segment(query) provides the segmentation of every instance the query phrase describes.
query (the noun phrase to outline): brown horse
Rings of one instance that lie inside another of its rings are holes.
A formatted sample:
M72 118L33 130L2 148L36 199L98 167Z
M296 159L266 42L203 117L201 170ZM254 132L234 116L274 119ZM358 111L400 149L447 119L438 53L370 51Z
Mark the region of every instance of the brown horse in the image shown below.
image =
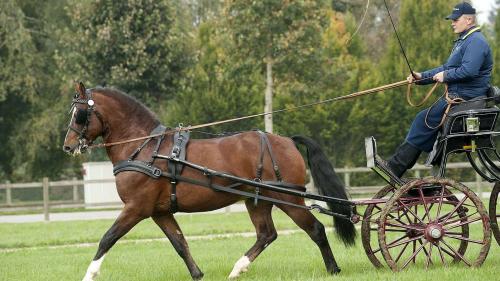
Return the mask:
M80 153L100 135L106 143L115 142L149 135L160 123L153 113L133 98L117 90L106 88L86 89L80 82L76 87L77 92L73 101L72 116L64 143L63 150L74 155ZM142 220L151 217L166 235L186 265L193 279L201 279L204 275L191 256L187 243L171 211L171 185L169 180L165 178L155 179L139 172L125 171L116 175L116 184L118 193L124 204L123 210L112 226L101 239L97 252L90 265L83 280L93 280L98 274L105 255L116 242ZM307 233L320 249L327 271L332 274L340 272L328 242L324 226L307 210L283 204L275 204L261 200L255 205L254 200L230 193L218 192L208 188L180 181L177 185L178 212L200 212L218 209L246 199L245 204L256 230L257 241L235 264L228 278L235 278L242 272L246 271L249 265L265 248L277 238L277 233L272 221L271 210L274 204L281 209L301 228ZM222 171L246 179L254 179L259 159L258 155L260 140L257 132L251 131L220 138L192 140L187 145L187 161L218 171ZM281 176L284 182L304 186L306 173L304 160L293 142L301 143L307 147L311 173L321 194L333 197L347 199L345 190L326 157L317 144L306 137L294 137L294 141L277 135L267 134L275 159L281 170ZM107 147L107 154L113 164L126 159L137 149L141 142L135 141ZM353 245L355 237L355 228L349 220L334 217L336 232L346 245ZM261 195L305 206L304 198L262 189ZM262 178L272 180L275 176L270 155L265 154ZM137 155L137 160L148 161L155 148L155 141L151 141ZM181 175L188 178L203 179L203 173L185 166ZM159 154L168 154L173 144L173 138L167 135L159 150ZM344 206L328 204L331 210L348 215L350 211ZM163 170L167 169L167 161L157 158L153 164ZM213 182L226 186L232 182L228 179L214 178ZM240 190L254 191L254 187L242 185L236 188Z

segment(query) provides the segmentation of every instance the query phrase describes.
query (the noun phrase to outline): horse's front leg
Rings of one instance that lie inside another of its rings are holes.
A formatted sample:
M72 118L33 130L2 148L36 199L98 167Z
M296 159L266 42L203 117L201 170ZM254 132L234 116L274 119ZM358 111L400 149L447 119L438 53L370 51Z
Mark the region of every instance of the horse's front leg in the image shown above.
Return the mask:
M192 257L187 243L180 228L172 214L162 214L160 215L153 215L152 217L155 222L162 230L164 232L179 255L184 261L190 273L193 280L201 280L204 274L197 265Z
M127 204L114 223L108 231L104 235L101 239L99 245L98 250L93 260L89 266L85 275L82 281L93 281L99 273L101 265L104 259L105 255L114 244L131 229L139 222L145 217L141 216L138 210L132 207L127 207Z

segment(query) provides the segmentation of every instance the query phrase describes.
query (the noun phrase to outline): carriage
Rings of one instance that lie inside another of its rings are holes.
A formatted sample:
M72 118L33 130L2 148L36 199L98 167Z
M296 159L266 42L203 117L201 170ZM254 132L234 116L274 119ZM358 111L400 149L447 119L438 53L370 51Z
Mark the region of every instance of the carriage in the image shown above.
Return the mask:
M125 204L124 211L103 238L84 279L93 281L98 272L104 256L114 243L142 219L150 216L165 233L179 254L184 259L193 279L200 279L203 274L191 257L185 240L172 214L178 211L191 212L211 210L244 200L257 233L257 242L235 265L229 277L234 278L246 271L249 265L277 236L269 213L273 205L279 207L307 232L320 249L328 272L333 273L340 272L327 241L324 226L309 213L314 211L333 216L337 233L346 245L353 244L355 234L353 224L361 222L361 240L368 258L375 267L382 267L384 260L393 271L403 270L413 264L425 266L460 263L469 266L479 266L484 262L490 248L492 232L499 244L500 240L496 209L500 183L499 155L493 137L500 133L495 128L500 110L493 103L500 98L498 89L489 97L468 101L451 109L427 162L434 167L434 177L410 179L399 178L381 166L374 137L365 139L367 164L388 183L370 200L349 200L342 185L320 147L309 138L298 136L289 139L257 131L247 132L213 140L190 140L189 128L170 129L158 123L144 106L122 93L104 89L88 90L80 82L73 103L73 115L63 149L71 154L81 152L99 136L110 143L106 151L113 162L119 193ZM445 177L447 159L451 153L465 153L473 168L487 181L495 183L489 202L489 214L480 198L470 189L461 183ZM320 194L308 193L305 188L305 167L301 156L295 145L306 145L309 168ZM131 137L139 131L148 135L117 142L114 126L131 133L118 135ZM126 127L118 111L133 112L138 116L130 116ZM305 198L325 203L306 205ZM285 170L283 162L289 164Z

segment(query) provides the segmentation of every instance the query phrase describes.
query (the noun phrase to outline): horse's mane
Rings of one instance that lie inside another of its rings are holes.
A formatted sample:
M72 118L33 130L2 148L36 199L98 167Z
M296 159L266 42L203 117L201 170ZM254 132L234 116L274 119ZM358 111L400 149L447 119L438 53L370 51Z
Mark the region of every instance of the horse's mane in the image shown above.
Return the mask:
M107 96L119 101L122 105L131 115L135 115L143 117L149 117L154 124L159 124L160 122L155 113L150 110L149 108L132 96L129 95L124 92L114 88L102 87L99 87L92 89Z

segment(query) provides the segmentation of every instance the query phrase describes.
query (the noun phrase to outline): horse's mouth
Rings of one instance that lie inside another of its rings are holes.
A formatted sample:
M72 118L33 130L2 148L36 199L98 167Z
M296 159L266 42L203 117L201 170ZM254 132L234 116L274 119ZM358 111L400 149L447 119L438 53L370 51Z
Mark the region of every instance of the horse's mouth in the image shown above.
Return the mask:
M88 148L88 145L86 141L84 140L80 140L78 143L70 146L68 145L64 145L63 147L63 151L73 156L76 156L86 152Z

